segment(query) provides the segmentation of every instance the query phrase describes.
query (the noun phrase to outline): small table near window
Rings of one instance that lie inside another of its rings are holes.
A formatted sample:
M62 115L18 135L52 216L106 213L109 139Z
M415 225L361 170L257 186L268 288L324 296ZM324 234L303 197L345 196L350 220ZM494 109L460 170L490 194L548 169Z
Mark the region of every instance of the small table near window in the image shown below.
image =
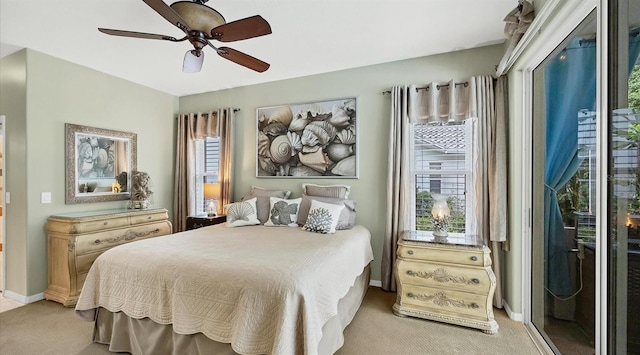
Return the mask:
M426 231L405 231L398 242L397 257L395 268L395 275L397 286L397 298L393 308L394 314L398 316L409 316L438 321L469 327L477 328L488 334L497 334L498 325L494 318L493 309L493 297L496 285L496 279L491 267L490 249L485 245L480 237L456 233L451 233L444 239Z
M226 222L226 215L220 215L211 217L204 215L199 216L188 216L186 220L186 229L189 230L197 229L202 227L214 225Z

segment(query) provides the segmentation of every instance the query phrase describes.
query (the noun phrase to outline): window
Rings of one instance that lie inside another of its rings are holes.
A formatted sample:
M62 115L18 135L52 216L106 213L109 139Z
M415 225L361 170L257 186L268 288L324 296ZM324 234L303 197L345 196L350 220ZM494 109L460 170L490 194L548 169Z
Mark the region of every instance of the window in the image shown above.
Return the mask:
M429 231L433 230L432 225L431 211L433 204L432 194L437 193L447 195L447 204L451 212L449 232L460 233L465 233L471 213L472 199L473 194L470 193L471 184L471 119L465 122L438 126L423 124L415 124L411 126L411 133L412 141L410 154L411 158L412 184L415 210L411 224L413 229Z
M209 201L205 201L203 183L213 183L218 182L219 160L219 156L220 152L219 147L219 138L206 138L205 140L196 140L196 170L195 183L196 205L196 214L202 214L206 213L206 206Z

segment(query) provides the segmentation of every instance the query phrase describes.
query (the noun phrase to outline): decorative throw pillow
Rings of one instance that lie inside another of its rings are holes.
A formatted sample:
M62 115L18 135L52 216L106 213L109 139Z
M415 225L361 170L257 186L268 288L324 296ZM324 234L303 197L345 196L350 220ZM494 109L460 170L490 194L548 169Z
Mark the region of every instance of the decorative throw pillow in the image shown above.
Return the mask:
M347 199L350 191L350 186L346 185L320 185L307 183L302 184L303 195L326 197L330 197Z
M312 200L308 216L302 230L313 232L326 234L329 233L335 233L336 229L335 230L341 211L346 207L343 205L337 205L321 202L317 200Z
M263 224L266 226L283 226L296 227L298 226L297 221L300 204L302 198L288 200L275 197L270 197L270 211L268 220Z
M288 190L272 189L267 189L252 185L250 193L252 196L273 197L277 197L285 199L289 197L291 193L292 192Z
M257 217L261 224L263 224L268 220L269 216L270 206L270 197L264 196L256 196L249 195L241 197L241 201L245 201L254 198L258 199L256 201Z
M230 204L226 206L227 216L227 220L226 227L237 227L251 225L256 225L261 224L257 217L256 202L256 198L251 199L247 200Z
M338 222L336 226L336 230L352 229L355 225L356 213L356 202L352 200L328 197L308 196L304 195L302 198L298 215L298 225L303 226L306 222L312 201L317 200L322 202L345 206L339 217Z

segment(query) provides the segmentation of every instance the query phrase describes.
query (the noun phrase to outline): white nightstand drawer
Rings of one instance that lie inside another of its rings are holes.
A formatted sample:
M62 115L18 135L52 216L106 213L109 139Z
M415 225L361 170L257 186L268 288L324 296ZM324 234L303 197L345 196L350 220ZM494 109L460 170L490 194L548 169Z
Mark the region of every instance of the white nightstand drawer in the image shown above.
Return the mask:
M398 276L402 283L424 286L443 288L467 292L480 293L487 294L495 282L495 278L493 274L482 268L473 268L456 265L413 261L400 259L397 264L397 268Z
M472 250L467 249L463 250L457 250L449 248L440 248L436 247L430 248L424 248L419 246L407 245L400 245L397 252L400 257L407 259L425 260L475 266L487 266L491 265L491 260L487 253L486 255L481 248Z
M410 306L445 315L460 317L465 317L484 321L488 320L487 299L487 295L469 293L447 290L437 289L412 285L403 285L402 290L402 306Z

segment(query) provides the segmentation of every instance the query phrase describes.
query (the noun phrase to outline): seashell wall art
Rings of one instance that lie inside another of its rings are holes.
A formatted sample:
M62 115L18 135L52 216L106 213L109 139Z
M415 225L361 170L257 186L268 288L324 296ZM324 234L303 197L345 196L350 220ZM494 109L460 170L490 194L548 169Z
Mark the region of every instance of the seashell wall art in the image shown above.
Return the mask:
M356 97L325 101L258 108L257 112L256 177L281 177L358 178Z

